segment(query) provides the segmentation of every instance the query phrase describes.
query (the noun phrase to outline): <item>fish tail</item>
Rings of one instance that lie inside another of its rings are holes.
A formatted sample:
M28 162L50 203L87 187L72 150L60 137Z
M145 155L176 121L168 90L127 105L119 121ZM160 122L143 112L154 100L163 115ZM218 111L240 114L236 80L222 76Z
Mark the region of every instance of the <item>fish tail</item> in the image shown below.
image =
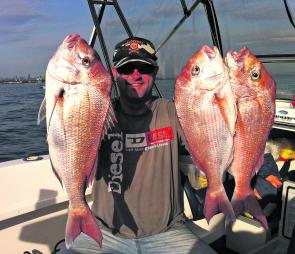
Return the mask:
M249 213L259 221L260 221L265 229L269 228L268 227L267 220L253 192L254 191L249 190L251 191L244 193L240 193L237 191L234 192L231 202L236 216L245 212Z
M102 244L102 234L98 224L97 223L95 218L91 212L90 209L85 209L78 208L74 209L70 209L69 211L67 223L66 228L66 233L65 240L66 248L69 249L72 245L76 237L82 232L83 232L92 238L98 243L101 248Z
M208 223L214 215L220 211L221 212L225 214L229 219L233 221L236 219L234 211L230 202L223 188L219 191L213 191L208 188L206 194L204 212L205 217Z

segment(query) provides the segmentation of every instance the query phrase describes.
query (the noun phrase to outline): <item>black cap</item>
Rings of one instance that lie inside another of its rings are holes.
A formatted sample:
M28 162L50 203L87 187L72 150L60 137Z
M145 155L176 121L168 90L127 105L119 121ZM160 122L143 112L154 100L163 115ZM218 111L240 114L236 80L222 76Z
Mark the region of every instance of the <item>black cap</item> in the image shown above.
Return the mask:
M157 58L155 54L156 53L154 45L148 40L143 38L137 37L133 37L124 40L116 45L114 50L113 59L114 66L119 67L126 64L126 63L133 62L142 62L153 65L153 66L157 66Z

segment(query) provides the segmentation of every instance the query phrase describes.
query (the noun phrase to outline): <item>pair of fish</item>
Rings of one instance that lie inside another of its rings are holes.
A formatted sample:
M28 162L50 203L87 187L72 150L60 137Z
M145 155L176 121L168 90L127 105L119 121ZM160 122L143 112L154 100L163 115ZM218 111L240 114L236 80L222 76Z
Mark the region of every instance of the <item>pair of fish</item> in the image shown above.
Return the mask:
M267 229L267 221L260 207L250 186L251 177L259 170L263 163L265 145L274 120L275 106L275 83L260 61L246 48L238 52L228 51L224 62L216 46L212 48L205 45L195 53L178 76L175 88L175 103L177 114L185 136L194 164L207 175L208 183L205 201L204 214L208 222L220 210L232 220L245 211L251 213ZM225 192L222 179L226 169L235 177L235 188L233 196L230 202Z
M102 233L85 199L85 191L88 183L93 180L95 173L95 163L102 135L106 128L112 125L114 117L110 101L111 84L112 84L110 75L104 67L97 53L78 35L69 35L64 40L49 62L46 72L45 101L44 99L37 118L39 122L46 117L47 129L47 140L49 147L50 160L54 171L65 189L69 198L69 206L65 237L66 248L70 248L75 238L82 232L90 236L101 246L102 242Z

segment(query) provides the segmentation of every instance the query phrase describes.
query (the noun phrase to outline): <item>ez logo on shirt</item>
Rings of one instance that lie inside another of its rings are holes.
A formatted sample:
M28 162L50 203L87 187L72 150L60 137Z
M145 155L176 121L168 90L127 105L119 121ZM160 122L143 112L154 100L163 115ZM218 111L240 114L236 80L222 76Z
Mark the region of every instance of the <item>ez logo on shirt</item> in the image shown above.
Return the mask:
M173 130L170 126L162 128L153 130L145 133L130 134L126 134L125 141L125 146L127 150L132 151L141 150L139 149L144 150L144 148L150 148L155 145L157 144L161 144L166 143L172 140L173 140Z

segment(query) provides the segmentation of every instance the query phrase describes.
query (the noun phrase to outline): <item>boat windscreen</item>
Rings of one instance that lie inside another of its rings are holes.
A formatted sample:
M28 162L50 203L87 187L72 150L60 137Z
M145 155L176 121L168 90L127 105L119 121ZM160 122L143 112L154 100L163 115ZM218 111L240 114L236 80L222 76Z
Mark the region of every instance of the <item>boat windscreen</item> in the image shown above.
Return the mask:
M265 58L266 62L264 64L275 80L277 84L277 97L291 99L295 93L295 75L294 70L295 60L295 30L290 21L283 1L271 0L248 1L240 0L230 1L232 0L216 0L214 2L219 24L223 46L225 51L229 48L237 51L243 47L248 47L255 55L270 55L275 57L269 58ZM288 1L290 11L295 11L295 1ZM282 58L282 54L287 56Z
M198 49L204 44L213 45L209 26L204 6L199 4L173 35L161 48L157 53L159 67L158 78L163 79L174 79L179 73L187 61L194 53ZM147 38L153 42L157 49L171 31L184 16L184 11L180 0L170 0L156 1L156 0L142 1L140 5L137 1L130 0L126 1L118 1L118 2L125 17L134 36L143 37ZM112 58L112 51L116 43L128 37L128 36L114 8L107 6L104 11L104 16L101 22L101 27L110 58ZM189 10L195 1L185 1L187 7ZM95 47L100 52L100 47L97 39Z
M157 48L161 45L161 49L157 52L159 67L158 78L174 80L180 72L187 60L204 44L213 46L212 31L207 15L209 10L205 8L205 3L213 4L216 12L217 22L220 30L223 54L229 49L238 50L247 46L255 55L278 55L282 54L289 55L295 52L295 31L290 21L283 1L271 0L254 0L250 1L240 0L233 1L229 0L200 1L196 0L158 0L140 1L139 5L137 0L117 0L134 36L145 37L152 41ZM279 98L291 98L295 93L294 61L289 59L286 62L282 61L264 64L277 83L277 94ZM118 42L128 37L119 17L112 6L106 4L101 26L107 49L111 59L114 45ZM189 16L162 47L162 43L185 15ZM184 6L189 10L195 3L199 2L191 14L185 13ZM290 10L295 13L295 1L288 1ZM96 47L100 52L100 47L96 41Z

